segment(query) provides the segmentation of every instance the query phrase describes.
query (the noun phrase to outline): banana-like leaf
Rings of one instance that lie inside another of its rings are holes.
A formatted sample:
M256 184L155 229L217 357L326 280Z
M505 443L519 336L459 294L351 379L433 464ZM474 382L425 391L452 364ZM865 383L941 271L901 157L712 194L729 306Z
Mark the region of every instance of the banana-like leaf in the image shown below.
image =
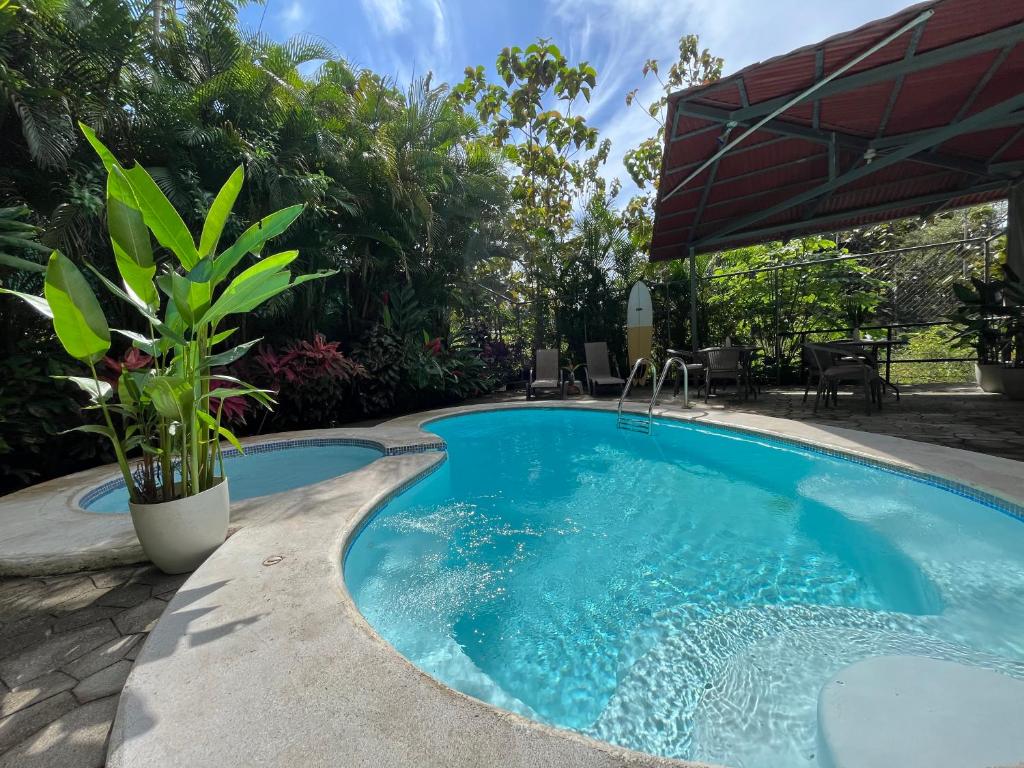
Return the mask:
M202 396L200 400L213 399L226 399L232 397L253 396L255 400L259 394L266 396L274 393L270 390L260 389L253 387L219 387Z
M230 215L235 202L241 189L244 178L244 170L240 165L231 175L222 187L211 205L204 224L200 242L199 252L202 257L212 256L216 251L224 227Z
M113 390L110 384L101 380L84 377L59 375L52 378L70 381L75 384L90 397L90 401L97 404L101 402L106 402L112 394Z
M159 307L159 297L153 281L156 271L155 265L144 266L140 265L112 239L112 247L115 257L115 262L126 289L126 294L131 302L139 307L154 310Z
M146 392L150 397L159 414L165 418L185 422L190 416L194 402L194 396L191 384L183 376L157 375L151 377L147 383Z
M219 343L224 341L237 331L237 328L231 328L217 333L209 341L211 347L212 347Z
M231 271L247 253L259 253L266 242L284 232L303 211L304 205L295 205L278 211L267 216L248 228L235 243L218 256L214 261L214 272L211 282L215 286L225 279Z
M83 275L71 261L55 250L51 255L47 269L43 293L53 313L54 330L65 349L72 357L84 362L93 363L103 357L110 348L110 332L100 305Z
M106 146L99 140L94 131L83 123L79 122L80 129L101 160L108 175L108 183L107 187L108 201L111 196L116 197L131 207L136 207L135 196L130 184L124 174L124 169Z
M48 303L45 298L33 295L0 287L0 293L8 294L20 298L41 314L49 319L53 319L53 313Z
M176 210L150 175L141 165L136 164L133 168L124 170L124 174L131 186L146 224L160 244L172 251L185 269L192 269L200 259L193 239L187 227Z
M209 282L213 272L213 262L211 258L207 257L202 257L196 266L187 272L185 276L189 281L199 283Z
M112 240L140 267L148 267L153 265L153 255L150 234L141 211L131 207L108 192L107 211L108 229Z
M200 320L200 324L216 324L228 315L250 311L271 297L287 289L290 285L291 275L289 271L279 271L275 272L265 272L250 280L240 287L229 286L221 295Z
M246 354L250 348L262 340L262 337L239 345L231 349L209 356L203 359L202 366L206 368L212 368L227 365L239 359Z
M197 315L192 298L191 289L194 284L184 277L177 273L172 271L167 276L173 302L182 320L189 326L194 326ZM201 310L205 311L206 307Z
M108 426L100 425L87 424L74 427L60 432L59 434L67 434L73 432L79 432L97 434L103 435L113 442L117 440L116 434Z

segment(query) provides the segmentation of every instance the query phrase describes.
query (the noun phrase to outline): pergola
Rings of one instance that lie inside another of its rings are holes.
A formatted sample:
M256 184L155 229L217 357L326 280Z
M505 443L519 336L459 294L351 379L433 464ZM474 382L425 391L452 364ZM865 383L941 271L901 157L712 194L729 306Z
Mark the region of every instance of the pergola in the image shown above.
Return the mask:
M919 216L1007 197L1024 174L1024 3L1020 0L930 0L859 28L749 67L721 80L672 94L668 105L665 147L650 257L653 262L690 257L691 322L696 329L695 255L816 232L835 231L880 221ZM1011 239L1017 223L1011 210Z

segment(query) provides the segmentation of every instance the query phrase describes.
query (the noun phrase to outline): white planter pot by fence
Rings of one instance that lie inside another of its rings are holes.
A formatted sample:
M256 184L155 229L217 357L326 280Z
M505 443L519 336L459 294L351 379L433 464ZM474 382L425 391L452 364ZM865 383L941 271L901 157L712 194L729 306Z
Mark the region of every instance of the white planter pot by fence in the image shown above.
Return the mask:
M984 391L991 393L999 393L1003 392L1003 377L1002 375L1003 367L997 364L976 364L975 367L977 385Z
M157 504L129 504L133 525L145 553L156 566L166 573L177 574L194 570L226 539L230 515L228 480L224 478L211 488L196 495Z

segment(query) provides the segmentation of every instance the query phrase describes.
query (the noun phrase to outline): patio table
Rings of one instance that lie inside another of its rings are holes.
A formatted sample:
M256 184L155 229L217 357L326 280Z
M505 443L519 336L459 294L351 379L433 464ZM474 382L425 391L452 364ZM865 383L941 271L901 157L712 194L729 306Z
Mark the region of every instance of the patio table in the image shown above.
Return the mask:
M899 388L890 381L890 375L891 353L894 348L908 344L909 342L897 339L842 339L828 343L834 346L845 347L854 350L865 350L865 355L874 365L883 383L883 388L888 387L896 393L897 402L900 398ZM881 374L880 370L879 353L883 348L886 352L886 358L885 375Z

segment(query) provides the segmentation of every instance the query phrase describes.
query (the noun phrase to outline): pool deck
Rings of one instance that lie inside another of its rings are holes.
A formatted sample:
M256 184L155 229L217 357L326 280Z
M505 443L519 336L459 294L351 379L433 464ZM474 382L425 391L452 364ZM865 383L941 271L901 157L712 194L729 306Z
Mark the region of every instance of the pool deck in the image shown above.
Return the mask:
M458 693L416 669L373 632L354 605L342 582L341 554L363 521L400 489L439 466L445 457L436 451L387 456L351 474L283 494L250 500L240 529L192 575L171 600L135 662L122 694L110 738L109 767L122 768L164 764L199 766L335 766L343 755L345 766L628 766L633 767L694 765L635 753L524 719ZM684 409L670 402L656 413L798 440L814 446L950 478L1016 503L1024 503L1024 463L825 423L781 419L719 406ZM615 403L578 398L567 403L556 400L527 405L520 395L515 402L483 404L404 416L370 428L342 430L368 440L383 436L424 445L434 440L418 426L431 417L504 407L576 407L612 410ZM44 745L33 742L34 765L80 765L76 762L47 761ZM54 749L78 736L66 730ZM105 702L107 723L114 710L108 696ZM52 729L49 725L32 738L38 741Z

